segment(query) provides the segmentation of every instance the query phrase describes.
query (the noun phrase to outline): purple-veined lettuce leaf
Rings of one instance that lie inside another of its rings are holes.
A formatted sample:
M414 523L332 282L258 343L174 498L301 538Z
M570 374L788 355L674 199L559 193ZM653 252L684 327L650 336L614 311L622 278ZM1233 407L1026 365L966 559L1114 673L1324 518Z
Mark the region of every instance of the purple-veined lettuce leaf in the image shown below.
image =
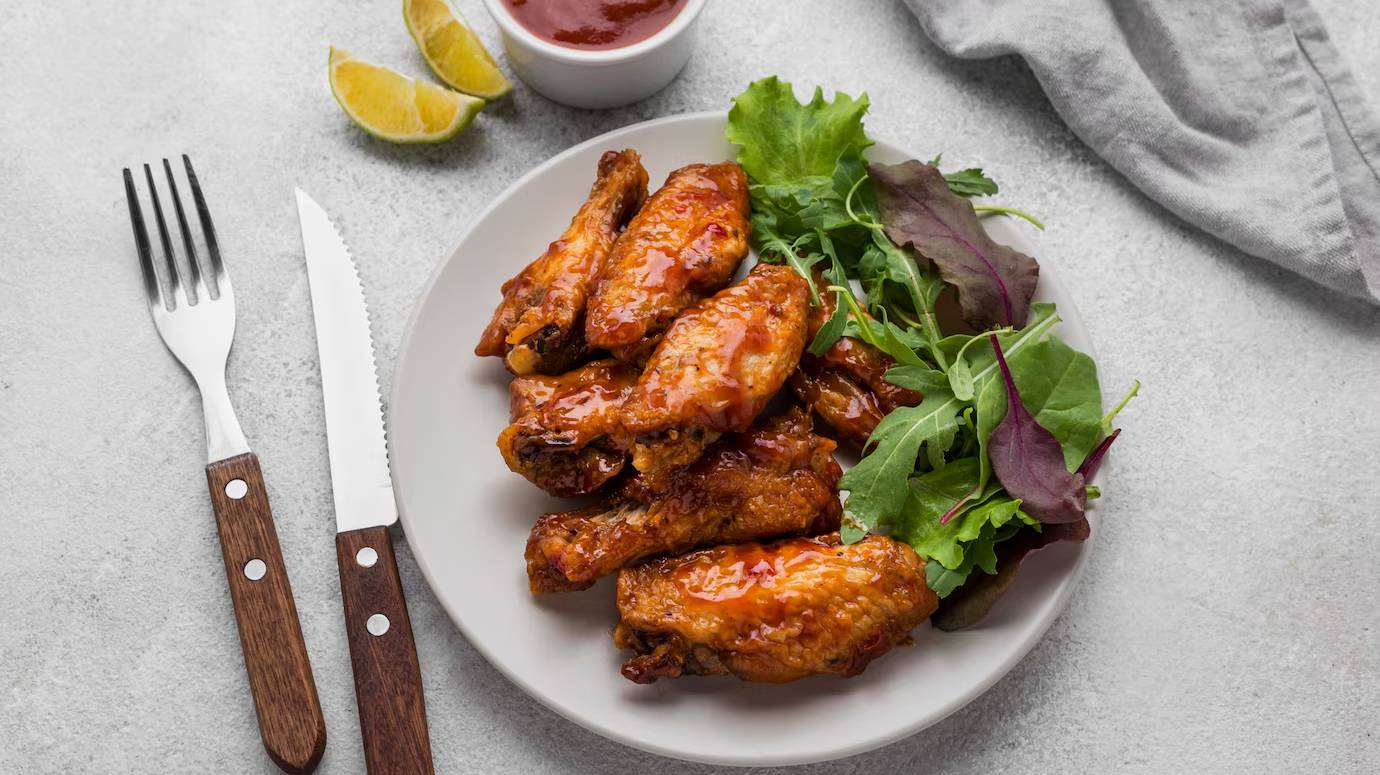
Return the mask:
M1086 501L1085 479L1082 473L1069 473L1060 441L1036 420L1026 408L1016 387L997 336L989 335L1007 393L1008 410L1005 417L992 431L987 447L993 473L1010 496L1022 501L1022 510L1042 523L1059 524L1076 522L1083 518Z
M915 159L894 165L869 164L868 171L874 187L882 225L887 236L899 246L912 248L920 257L933 264L944 281L956 288L965 321L979 329L1007 326L1023 327L1038 280L1038 264L1033 258L993 241L985 232L970 202L954 193L938 169Z

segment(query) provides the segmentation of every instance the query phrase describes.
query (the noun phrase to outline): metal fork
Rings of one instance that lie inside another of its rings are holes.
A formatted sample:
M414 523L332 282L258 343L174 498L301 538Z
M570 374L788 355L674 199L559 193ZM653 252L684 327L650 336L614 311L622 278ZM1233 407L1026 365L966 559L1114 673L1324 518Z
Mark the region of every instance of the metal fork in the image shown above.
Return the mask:
M145 163L143 170L170 292L160 282L133 174L124 168L124 185L149 308L163 342L194 379L201 393L208 453L207 478L252 696L263 743L272 760L287 773L308 773L314 771L324 751L327 732L257 457L251 452L234 413L225 382L227 357L234 337L235 315L233 292L203 193L188 156L181 156L206 247L215 294L209 292L174 174L167 158L162 161L192 291L186 288L152 169Z

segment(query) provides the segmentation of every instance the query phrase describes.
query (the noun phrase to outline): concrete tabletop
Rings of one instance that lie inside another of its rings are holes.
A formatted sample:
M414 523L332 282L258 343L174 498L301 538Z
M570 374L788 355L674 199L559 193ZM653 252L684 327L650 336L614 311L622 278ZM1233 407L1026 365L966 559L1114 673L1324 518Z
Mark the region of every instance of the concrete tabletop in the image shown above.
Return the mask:
M120 3L6 3L0 11L0 547L0 773L273 772L257 736L204 482L200 408L189 380L160 344L143 305L119 169L187 151L197 163L235 281L240 324L229 376L240 419L263 464L330 733L321 773L364 772L337 580L319 377L292 187L303 186L334 215L359 260L386 382L417 294L474 214L519 175L563 148L634 121L726 106L751 79L775 73L797 84L871 94L870 133L954 162L982 165L1001 182L1003 199L1044 217L1043 256L1058 266L1096 340L1106 393L1119 393L1136 377L1146 386L1120 421L1125 431L1104 474L1103 528L1082 586L1042 642L985 696L928 730L877 752L796 771L813 773L1194 772L1373 772L1380 759L1380 555L1376 460L1380 447L1380 311L1250 258L1173 218L1092 155L1061 123L1021 61L953 62L932 48L900 2L713 2L705 14L694 60L667 91L626 109L590 113L557 106L523 86L444 147L395 148L366 137L339 112L326 87L327 44L425 76L395 2L135 1ZM451 625L400 539L398 555L417 637L439 772L704 773L712 768L660 759L605 740L539 706L490 667ZM1366 0L1314 0L1366 91L1380 103L1380 5ZM496 30L478 0L457 1L495 51Z

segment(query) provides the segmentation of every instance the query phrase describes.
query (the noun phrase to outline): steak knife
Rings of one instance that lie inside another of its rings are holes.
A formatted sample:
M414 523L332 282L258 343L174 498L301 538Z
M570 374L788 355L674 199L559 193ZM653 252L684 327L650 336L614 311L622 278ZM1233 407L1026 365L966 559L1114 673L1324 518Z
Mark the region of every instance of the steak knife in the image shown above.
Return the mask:
M370 775L432 774L433 769L421 676L409 617L388 527L398 519L391 481L369 320L362 288L351 254L324 209L298 188L296 198L304 246L320 362L335 515L338 568L366 762Z

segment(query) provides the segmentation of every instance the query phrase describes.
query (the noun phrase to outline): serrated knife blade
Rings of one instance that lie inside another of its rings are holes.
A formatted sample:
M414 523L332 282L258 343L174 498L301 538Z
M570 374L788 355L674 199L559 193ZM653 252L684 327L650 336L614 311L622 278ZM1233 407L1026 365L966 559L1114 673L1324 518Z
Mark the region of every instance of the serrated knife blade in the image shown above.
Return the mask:
M363 291L351 254L326 212L301 189L295 191L305 252L321 370L328 445L337 532L395 523L397 513L388 465L385 431L368 313Z
M336 524L337 561L367 770L372 775L411 773L430 775L434 772L418 657L389 529L397 514L388 466L386 441L368 313L356 268L344 241L325 211L299 188L296 192L319 353Z

